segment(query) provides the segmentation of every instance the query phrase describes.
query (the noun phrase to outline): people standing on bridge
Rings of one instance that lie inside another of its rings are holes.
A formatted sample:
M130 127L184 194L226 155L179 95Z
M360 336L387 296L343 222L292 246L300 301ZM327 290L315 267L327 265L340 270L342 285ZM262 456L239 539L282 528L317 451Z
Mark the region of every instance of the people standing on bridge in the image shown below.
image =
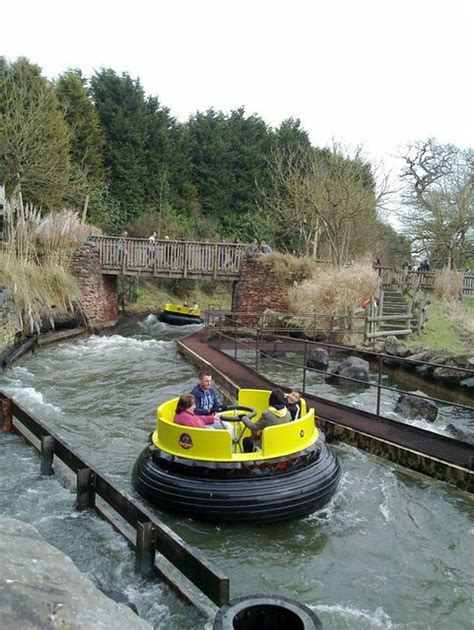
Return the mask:
M214 413L222 411L225 407L219 401L215 390L213 387L213 380L212 376L208 370L203 369L199 372L197 385L192 389L191 393L194 397L196 401L196 407L195 412L199 415L211 415Z
M248 246L246 252L247 255L252 256L256 255L258 253L259 249L257 241L257 239L253 239L251 243Z
M261 241L261 243L260 252L265 255L272 253L272 249L265 241Z
M123 231L120 238L118 242L118 252L119 264L123 264L124 260L128 257L129 251L128 231Z
M430 265L427 258L419 265L418 270L419 271L430 271Z
M148 240L148 265L153 265L155 260L156 252L156 240L157 234L155 230L149 237Z

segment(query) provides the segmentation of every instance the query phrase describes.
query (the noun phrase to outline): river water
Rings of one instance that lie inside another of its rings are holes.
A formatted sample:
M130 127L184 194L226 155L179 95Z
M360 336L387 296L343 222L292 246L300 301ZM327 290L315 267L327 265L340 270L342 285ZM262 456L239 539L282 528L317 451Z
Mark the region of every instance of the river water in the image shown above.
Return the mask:
M433 628L473 628L474 546L474 503L465 494L344 444L334 445L343 471L339 492L326 508L302 520L263 527L209 525L156 512L187 541L200 549L231 578L232 597L250 593L284 594L308 603L317 613L326 629ZM175 330L149 317L145 322L124 324L113 334L46 348L0 378L0 386L61 436L83 456L136 497L130 481L133 464L154 425L155 409L160 402L188 390L195 384L195 370L176 353L175 338L191 330ZM108 525L89 513L74 513L72 493L53 478L39 478L39 458L15 435L0 437L0 511L35 525L46 539L65 551L101 588L124 591L137 606L141 615L158 628L201 628L203 622L162 585L144 582L133 575L133 557L125 543ZM267 361L260 369L277 381L300 386L295 373ZM358 394L341 394L352 405L374 404L366 390ZM444 432L445 420L441 419L435 429ZM458 422L469 422L462 414Z

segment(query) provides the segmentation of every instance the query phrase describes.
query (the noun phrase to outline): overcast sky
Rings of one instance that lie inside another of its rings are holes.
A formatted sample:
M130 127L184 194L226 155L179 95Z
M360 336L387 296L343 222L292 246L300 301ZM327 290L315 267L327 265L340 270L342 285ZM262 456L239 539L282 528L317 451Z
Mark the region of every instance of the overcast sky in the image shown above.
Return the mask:
M430 136L462 146L474 146L473 101L473 54L474 0L180 0L90 1L18 0L3 4L1 12L0 53L11 59L23 54L40 65L51 78L70 67L80 67L87 76L104 65L140 77L146 92L156 95L182 121L191 113L212 107L226 111L244 105L248 114L259 113L273 127L289 116L300 118L314 145L325 145L334 138L348 145L363 144L369 155L393 164L393 157L405 143Z

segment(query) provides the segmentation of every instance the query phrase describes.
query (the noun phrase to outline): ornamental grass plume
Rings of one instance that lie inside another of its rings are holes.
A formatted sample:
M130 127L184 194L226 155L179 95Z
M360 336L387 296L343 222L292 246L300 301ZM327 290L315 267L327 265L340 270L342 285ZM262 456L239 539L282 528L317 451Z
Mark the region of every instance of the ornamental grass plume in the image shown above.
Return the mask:
M260 258L261 264L276 275L278 279L300 282L311 277L316 268L316 264L308 258L299 258L293 255L277 252L273 252Z
M335 267L315 270L311 278L304 281L290 290L289 298L295 312L323 315L336 315L342 313L345 309L357 306L373 294L377 278L370 263L366 261L360 261L343 268Z
M70 262L74 250L81 246L89 230L87 225L81 224L77 213L67 210L42 218L40 211L32 206L24 205L18 200L6 205L7 240L0 254L0 282L13 294L15 306L22 328L26 332L39 332L42 319L48 319L52 325L55 316L73 312L79 302L80 292L77 284L69 269Z

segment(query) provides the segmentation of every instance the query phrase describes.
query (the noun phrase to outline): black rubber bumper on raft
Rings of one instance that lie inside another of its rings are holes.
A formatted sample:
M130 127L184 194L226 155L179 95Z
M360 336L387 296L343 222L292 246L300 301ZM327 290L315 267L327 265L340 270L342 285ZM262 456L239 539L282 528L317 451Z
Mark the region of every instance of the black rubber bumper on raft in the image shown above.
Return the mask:
M233 472L227 468L218 466L207 470L200 467L184 467L160 458L160 451L150 444L137 459L133 473L133 485L140 495L161 509L200 520L214 522L261 523L276 522L306 516L327 504L336 491L340 476L340 468L335 456L323 440L319 452L304 465L285 468L281 461L273 468L261 468L261 461L255 463L254 469L248 467L248 473L242 474L241 470Z
M196 316L176 313L172 313L167 311L163 311L158 314L158 321L172 325L179 326L201 324L202 320L200 317Z

